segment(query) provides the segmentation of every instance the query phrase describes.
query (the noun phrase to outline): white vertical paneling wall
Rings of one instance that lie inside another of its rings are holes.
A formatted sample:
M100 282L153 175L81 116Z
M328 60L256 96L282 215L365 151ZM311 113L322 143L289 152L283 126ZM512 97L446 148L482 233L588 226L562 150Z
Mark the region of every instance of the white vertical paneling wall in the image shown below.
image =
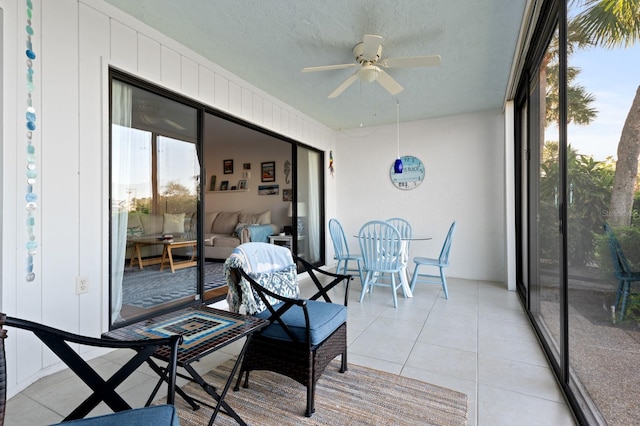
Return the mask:
M24 119L26 93L24 77L26 70L24 52L26 16L26 2L21 0L0 0L3 15L2 62L3 66L2 191L2 312L40 322L85 335L98 336L108 328L109 133L108 110L108 67L112 66L281 134L328 152L335 147L335 133L175 42L100 0L33 0L34 48L36 52L34 105L37 111L38 128L34 135L40 173L36 187L39 197L36 234L41 247L35 262L36 280L28 284L25 279L26 244ZM11 329L7 343L9 397L18 392L36 379L61 367L46 349L29 336ZM89 279L89 293L75 295L75 279L78 275ZM327 190L327 206L334 206L333 193ZM86 358L96 353L85 353Z

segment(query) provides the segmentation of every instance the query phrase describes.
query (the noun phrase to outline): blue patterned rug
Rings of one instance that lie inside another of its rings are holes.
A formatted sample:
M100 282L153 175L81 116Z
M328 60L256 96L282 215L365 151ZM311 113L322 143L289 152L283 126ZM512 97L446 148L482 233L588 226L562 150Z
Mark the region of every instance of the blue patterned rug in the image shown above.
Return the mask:
M141 270L137 267L125 267L123 283L123 304L143 308L148 308L196 294L197 278L197 268L193 267L177 270L173 273L167 269L160 271L160 265L150 265ZM205 262L205 291L226 285L223 270L223 263Z

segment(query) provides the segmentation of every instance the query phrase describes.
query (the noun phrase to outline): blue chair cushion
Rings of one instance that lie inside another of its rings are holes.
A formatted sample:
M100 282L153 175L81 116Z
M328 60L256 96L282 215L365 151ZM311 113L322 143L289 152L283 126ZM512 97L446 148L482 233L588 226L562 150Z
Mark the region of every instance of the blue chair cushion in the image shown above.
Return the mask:
M173 405L159 405L122 411L114 413L64 422L60 424L69 425L111 426L115 425L148 426L160 426L165 425L176 426L180 426L179 418L176 410Z
M307 306L309 314L310 324L311 345L317 345L324 341L328 337L347 320L347 308L343 305L312 300L307 300ZM293 306L281 316L283 321L290 329L296 338L302 341L306 341L306 326L303 309L299 306ZM261 335L278 340L291 341L285 330L276 321L262 331ZM270 312L267 310L255 315L264 319L269 319ZM277 310L283 303L275 304L273 309Z

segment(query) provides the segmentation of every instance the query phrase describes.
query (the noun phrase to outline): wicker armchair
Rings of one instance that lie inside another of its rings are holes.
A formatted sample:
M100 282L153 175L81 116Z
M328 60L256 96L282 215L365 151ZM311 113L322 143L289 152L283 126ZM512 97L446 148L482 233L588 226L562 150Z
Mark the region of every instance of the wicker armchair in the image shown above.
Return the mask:
M238 247L225 263L225 271L229 287L230 309L244 306L249 314L267 319L272 323L251 339L243 359L236 385L234 389L238 390L242 375L245 374L244 387L248 387L250 370L267 370L287 376L307 387L307 401L305 415L309 418L315 410L314 401L316 383L331 360L341 354L340 372L347 371L347 348L346 331L348 287L351 276L331 273L316 268L303 259L296 257L296 261L301 264L317 288L317 292L307 299L300 299L296 273L296 265L288 248L264 243L247 243ZM342 304L332 303L328 292L342 282L345 286L338 291L344 290L344 300ZM277 259L286 259L285 263L279 263Z
M182 341L182 336L176 335L168 338L133 341L123 341L103 339L81 336L33 322L7 316L0 313L0 425L4 424L7 388L5 342L7 331L3 326L8 326L25 330L33 333L67 365L93 392L62 421L72 424L93 425L122 424L136 424L143 419L158 425L179 425L176 409L173 405L175 392L177 355L178 347ZM165 371L165 379L168 385L167 394L167 405L153 406L134 409L116 392L116 388L155 353L163 345L171 348L170 362ZM108 379L104 379L84 360L71 348L70 343L105 348L127 348L135 351L131 359ZM110 414L82 419L88 414L102 401L115 412Z

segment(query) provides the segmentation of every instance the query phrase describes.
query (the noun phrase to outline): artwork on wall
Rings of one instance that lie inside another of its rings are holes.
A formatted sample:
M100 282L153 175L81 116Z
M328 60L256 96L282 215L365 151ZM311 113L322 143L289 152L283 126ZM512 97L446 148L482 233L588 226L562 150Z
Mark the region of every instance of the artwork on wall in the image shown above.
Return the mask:
M279 185L260 185L258 188L258 195L275 195L279 194Z
M223 160L223 166L224 174L232 174L233 172L233 159Z
M228 190L228 181L222 181L220 186L220 190L223 191Z
M282 201L292 201L292 190L290 189L283 189L283 194Z
M275 182L275 162L262 162L261 165L262 166L261 173L261 181L264 182Z
M243 163L243 170L250 170L251 168L251 163Z

